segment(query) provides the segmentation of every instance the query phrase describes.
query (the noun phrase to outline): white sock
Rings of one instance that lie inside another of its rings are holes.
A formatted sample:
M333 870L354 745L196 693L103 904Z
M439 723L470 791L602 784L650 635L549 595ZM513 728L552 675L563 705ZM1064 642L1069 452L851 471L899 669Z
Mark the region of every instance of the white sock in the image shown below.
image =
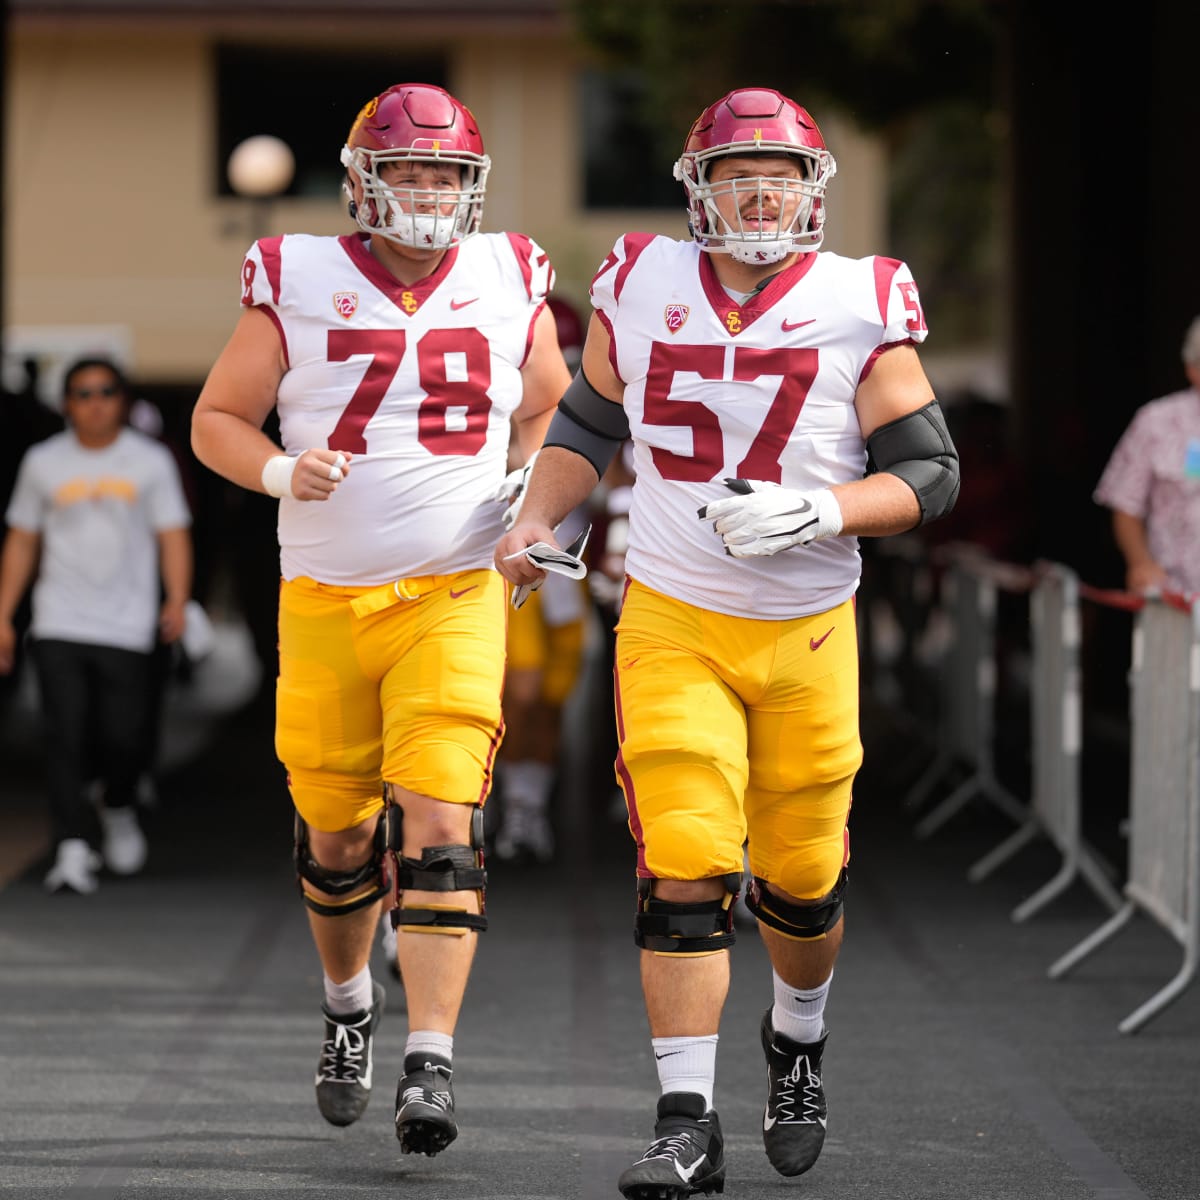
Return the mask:
M324 975L325 1008L330 1012L341 1015L364 1011L370 1008L373 1000L372 976L369 965L350 979L340 984L332 981L328 975Z
M452 1061L454 1036L429 1030L414 1030L409 1033L406 1041L405 1056L416 1053L435 1055L448 1062Z
M706 1110L712 1109L715 1074L715 1060L718 1034L708 1036L652 1038L652 1042L662 1094L673 1092L687 1092L698 1093L704 1097Z
M772 1013L772 1023L776 1031L792 1041L808 1044L818 1041L824 1031L823 1014L832 979L832 972L824 983L813 989L797 989L788 984L773 970L774 1002Z
M524 760L507 764L504 773L504 795L511 803L525 807L541 810L547 808L554 775L554 768L549 764L533 760Z

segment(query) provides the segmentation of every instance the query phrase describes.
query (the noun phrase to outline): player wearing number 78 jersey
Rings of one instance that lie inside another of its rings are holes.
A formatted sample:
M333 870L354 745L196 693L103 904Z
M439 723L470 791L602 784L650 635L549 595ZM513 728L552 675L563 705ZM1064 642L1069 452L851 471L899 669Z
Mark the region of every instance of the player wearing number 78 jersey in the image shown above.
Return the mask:
M768 1158L781 1175L799 1175L817 1162L827 1121L823 1080L824 1008L842 935L851 786L861 762L854 597L861 573L857 538L898 533L950 511L958 491L958 459L917 354L927 332L916 285L906 265L883 256L853 260L823 251L824 197L835 163L809 113L772 89L745 87L712 104L694 123L675 171L687 194L691 241L635 233L620 238L592 281L593 309L579 373L562 399L531 475L518 521L497 547L495 562L515 584L537 578L520 549L542 539L596 483L626 437L632 438L635 473L615 671L619 751L616 766L637 851L636 943L661 1093L652 1144L620 1177L618 1188L631 1200L722 1191L725 1148L713 1098L718 1027L729 984L732 907L742 882L744 842L752 876L747 898L772 961L772 1001L760 1025L769 1078L761 1132Z
M314 1085L324 1119L341 1127L359 1119L371 1095L373 1038L384 1004L384 988L371 977L369 960L380 913L390 911L410 1020L397 1096L395 1127L402 1151L436 1155L458 1134L451 1080L455 1029L479 933L487 927L481 816L502 731L506 588L490 559L501 525L510 435L527 459L537 449L569 376L546 301L554 275L543 251L525 235L478 232L489 161L471 111L439 87L400 83L366 103L354 122L341 155L350 214L359 232L339 238L290 235L257 241L242 263L241 319L207 379L193 416L192 443L200 461L237 484L278 497L281 576L275 749L285 766L295 811L294 859L324 977L324 1033ZM282 449L262 431L271 410L278 410Z

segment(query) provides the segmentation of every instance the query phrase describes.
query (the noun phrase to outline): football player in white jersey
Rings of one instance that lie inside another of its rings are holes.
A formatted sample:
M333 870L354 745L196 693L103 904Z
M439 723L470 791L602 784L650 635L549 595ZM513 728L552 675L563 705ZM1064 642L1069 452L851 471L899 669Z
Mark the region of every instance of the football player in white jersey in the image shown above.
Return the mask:
M365 1111L372 1083L372 1042L385 991L371 976L369 958L380 910L390 908L410 1020L397 1096L396 1131L403 1151L436 1155L458 1134L451 1082L453 1037L479 933L487 927L481 817L502 732L506 584L490 565L501 523L510 433L527 457L537 449L569 377L546 301L554 275L543 249L523 234L479 232L489 160L472 113L445 90L425 84L398 84L369 101L357 116L341 154L350 213L359 231L338 238L291 235L257 240L241 264L242 316L207 378L193 417L192 444L201 461L236 484L278 497L281 576L275 747L294 799L296 867L324 977L325 1034L316 1077L318 1109L334 1125L349 1125ZM282 449L261 428L272 409L278 409Z
M784 1176L806 1172L821 1153L827 1119L822 1077L826 1001L842 936L852 782L861 763L854 596L860 577L859 537L897 534L950 511L958 492L958 459L916 349L927 335L917 288L906 265L880 256L853 260L822 251L825 191L836 165L809 113L771 88L744 88L715 101L693 124L675 171L687 194L690 241L633 233L619 239L593 280L591 318L580 371L564 395L529 479L519 519L498 544L494 562L515 585L540 578L521 548L552 539L556 523L593 488L627 434L635 447L625 592L617 633L615 680L619 750L616 765L637 849L636 941L660 1087L654 1141L618 1182L632 1200L722 1190L725 1146L713 1102L715 1052L735 933L730 910L743 878L743 842L747 837L751 879L746 896L773 964L773 999L760 1024L769 1082L762 1134L770 1162Z

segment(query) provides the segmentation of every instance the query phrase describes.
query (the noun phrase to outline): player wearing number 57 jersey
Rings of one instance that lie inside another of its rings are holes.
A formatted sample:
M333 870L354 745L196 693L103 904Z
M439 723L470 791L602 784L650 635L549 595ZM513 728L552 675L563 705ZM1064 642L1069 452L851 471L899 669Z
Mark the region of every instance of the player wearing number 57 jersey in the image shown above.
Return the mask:
M770 1162L783 1175L799 1175L817 1162L827 1121L822 1071L825 1005L842 936L851 786L861 762L854 597L861 573L857 538L898 533L950 511L958 491L958 459L916 352L927 333L917 289L906 265L883 256L852 260L822 251L825 190L836 165L809 113L776 90L736 89L709 107L694 123L675 171L687 192L690 242L634 233L620 238L592 281L592 316L579 373L563 397L532 472L518 522L498 545L494 562L515 584L533 582L537 572L515 553L542 539L597 481L626 437L632 438L635 480L629 521L626 592L617 629L615 680L619 750L616 766L638 855L635 937L661 1092L652 1144L620 1177L618 1188L631 1200L720 1192L725 1182L724 1142L713 1097L718 1027L729 984L732 906L741 886L745 843L752 877L747 895L773 967L773 1000L760 1025L769 1078L761 1133Z
M478 935L486 926L481 811L502 733L501 698L505 661L505 585L489 561L500 532L510 436L526 458L537 449L569 376L546 301L554 276L545 253L525 235L478 232L489 160L472 113L440 87L400 83L366 103L354 122L341 155L349 210L359 232L339 238L290 235L256 241L242 265L242 317L210 373L193 415L192 446L206 465L242 486L278 496L281 576L275 746L296 808L294 848L299 882L324 975L324 1032L315 1081L317 1105L328 1122L347 1126L364 1112L372 1084L373 1038L384 1004L384 988L372 979L368 960L381 910L390 911L410 1022L394 1120L402 1151L436 1155L458 1134L452 1086L453 1037ZM282 448L261 428L272 409L278 411Z
M912 274L904 264L883 258L848 259L829 252L800 255L745 299L727 292L718 280L713 257L695 245L657 236L628 235L620 240L592 283L591 298L609 341L609 356L617 377L625 382L623 403L633 439L635 478L626 571L642 584L689 603L737 616L780 618L824 612L852 596L861 567L855 536L820 539L803 554L748 557L731 571L726 547L695 514L714 497L713 480L739 477L812 492L863 478L867 456L854 395L885 351L924 342L927 332Z

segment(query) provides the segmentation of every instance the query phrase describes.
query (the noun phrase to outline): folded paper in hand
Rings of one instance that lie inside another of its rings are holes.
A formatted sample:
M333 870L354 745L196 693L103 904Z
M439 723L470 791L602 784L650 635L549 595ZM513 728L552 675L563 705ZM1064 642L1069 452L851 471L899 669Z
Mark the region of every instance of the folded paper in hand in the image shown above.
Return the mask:
M582 558L592 526L588 525L578 537L566 549L560 549L544 542L537 542L513 554L506 556L506 560L525 556L532 565L544 571L563 575L581 581L588 573ZM512 607L517 610L523 605L529 594L541 586L543 578L533 583L516 585L512 595Z

